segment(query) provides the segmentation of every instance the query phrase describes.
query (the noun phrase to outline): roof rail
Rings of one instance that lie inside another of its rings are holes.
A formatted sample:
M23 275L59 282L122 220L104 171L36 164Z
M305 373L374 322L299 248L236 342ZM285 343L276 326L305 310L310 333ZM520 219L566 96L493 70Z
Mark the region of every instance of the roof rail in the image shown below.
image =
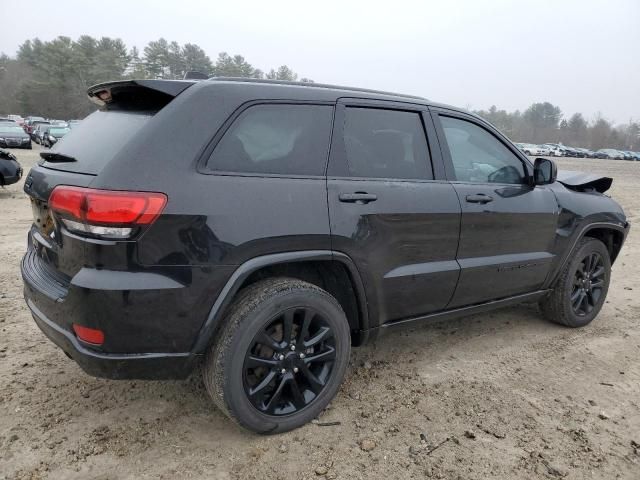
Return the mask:
M306 87L330 89L377 94L423 100L428 100L425 98L420 96L396 93L372 89L342 86L338 85L296 81L277 80L267 79L258 79L243 77L210 77L209 81L228 81L249 83L268 84Z

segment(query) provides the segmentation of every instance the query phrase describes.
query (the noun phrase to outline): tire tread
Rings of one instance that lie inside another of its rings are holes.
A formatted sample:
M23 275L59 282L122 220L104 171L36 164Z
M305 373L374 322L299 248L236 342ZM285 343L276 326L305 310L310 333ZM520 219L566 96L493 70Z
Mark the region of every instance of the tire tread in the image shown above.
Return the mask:
M606 249L604 245L600 240L590 237L583 237L578 243L558 276L558 280L549 295L540 301L539 305L544 317L553 322L568 327L578 327L583 325L574 321L567 311L564 297L568 282L572 282L573 278L570 274L573 267L574 261L584 247L590 244L596 245L600 245Z
M323 296L342 312L342 308L335 298L318 286L298 279L285 277L276 277L254 283L238 292L225 317L225 323L221 328L215 341L208 351L204 362L203 373L205 388L217 407L232 421L244 428L251 429L237 417L227 403L225 393L225 367L227 359L230 355L230 346L233 338L251 313L260 308L263 302L269 298L294 290L307 290Z

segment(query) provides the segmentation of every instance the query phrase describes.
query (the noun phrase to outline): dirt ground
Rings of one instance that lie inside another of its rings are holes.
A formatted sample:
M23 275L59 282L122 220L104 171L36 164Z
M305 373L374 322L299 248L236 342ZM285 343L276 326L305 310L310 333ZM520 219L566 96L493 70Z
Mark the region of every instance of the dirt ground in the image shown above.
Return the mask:
M0 479L118 479L135 478L280 479L327 478L358 479L435 478L458 479L514 478L550 478L639 479L640 471L640 228L634 226L615 268L607 302L599 317L589 326L575 331L544 322L535 306L525 306L392 334L353 352L350 370L338 396L318 421L286 434L264 438L238 429L210 404L198 375L186 381L112 381L88 377L37 329L23 302L19 266L32 216L29 204L19 183L0 191ZM615 177L611 195L623 205L633 225L640 224L640 163L581 159L559 159L559 168L604 173ZM32 151L14 151L27 171L37 159L38 146Z

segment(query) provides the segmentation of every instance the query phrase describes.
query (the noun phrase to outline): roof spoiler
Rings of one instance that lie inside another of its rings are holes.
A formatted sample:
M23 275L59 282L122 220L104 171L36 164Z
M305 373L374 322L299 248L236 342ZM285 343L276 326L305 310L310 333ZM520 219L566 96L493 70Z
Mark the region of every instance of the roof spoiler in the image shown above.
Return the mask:
M87 90L88 99L102 108L109 110L136 110L158 110L167 104L187 88L193 85L196 81L178 80L125 80L98 84L91 87Z

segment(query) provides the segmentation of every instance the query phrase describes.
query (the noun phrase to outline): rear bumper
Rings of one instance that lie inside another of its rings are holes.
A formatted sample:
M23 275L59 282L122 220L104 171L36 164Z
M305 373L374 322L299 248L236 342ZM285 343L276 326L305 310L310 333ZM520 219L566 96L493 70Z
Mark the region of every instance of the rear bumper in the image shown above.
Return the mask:
M27 296L25 291L26 302L37 325L48 338L59 347L87 373L93 376L114 379L177 379L186 378L191 372L202 356L188 353L152 353L130 354L108 354L94 351L84 345L72 334L46 317Z
M83 268L71 278L48 266L30 244L21 264L25 300L38 327L86 372L94 376L118 379L177 379L187 377L202 357L204 351L194 350L193 346L215 298L209 284L205 284L203 275L212 276L198 268L189 268L182 283L165 275L149 272L123 272ZM73 332L73 323L103 331L105 336L104 345L98 346L83 342ZM166 274L176 273L177 269L170 269Z
M4 177L2 184L6 186L14 184L18 182L19 182L22 177L22 171L20 171L20 172L13 176L8 177Z

